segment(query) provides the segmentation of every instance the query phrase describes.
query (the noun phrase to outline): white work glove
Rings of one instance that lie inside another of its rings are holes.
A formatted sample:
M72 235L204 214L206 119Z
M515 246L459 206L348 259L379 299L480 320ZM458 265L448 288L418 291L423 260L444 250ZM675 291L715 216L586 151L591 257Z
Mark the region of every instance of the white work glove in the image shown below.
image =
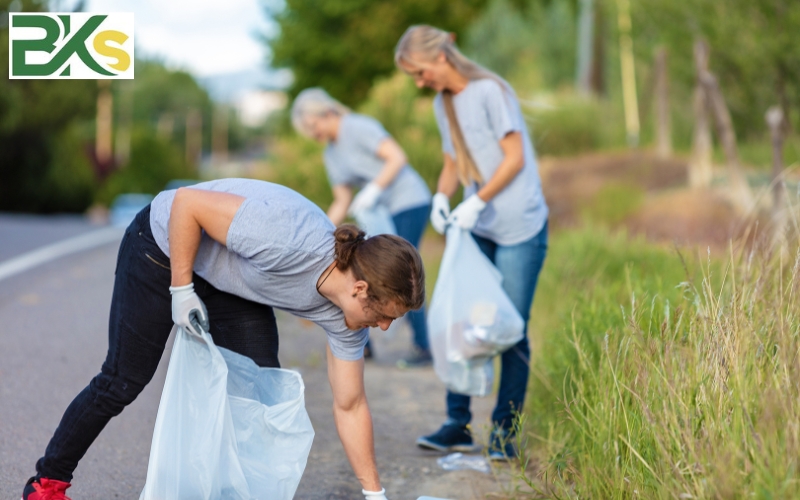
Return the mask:
M201 338L201 333L200 328L207 332L209 328L208 314L205 305L194 291L193 282L187 285L174 287L172 285L169 289L172 296L172 318L174 323L188 332Z
M381 187L374 183L370 182L362 188L354 198L349 208L348 213L351 215L363 210L370 210L375 206L379 198L384 191Z
M377 492L368 491L362 489L362 493L365 497L365 500L387 500L387 497L385 495L385 488Z
M450 215L447 222L466 230L472 230L475 226L482 210L486 207L487 203L480 198L477 194L473 194L457 206Z
M432 203L432 209L430 217L431 223L434 229L440 234L444 234L447 221L447 219L450 215L450 211L449 198L443 193L440 192L433 196Z

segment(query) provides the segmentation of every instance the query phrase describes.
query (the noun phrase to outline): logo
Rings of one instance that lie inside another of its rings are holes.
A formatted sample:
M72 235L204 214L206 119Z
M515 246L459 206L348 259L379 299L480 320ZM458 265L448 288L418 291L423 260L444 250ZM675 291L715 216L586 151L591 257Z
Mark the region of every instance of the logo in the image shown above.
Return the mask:
M86 13L11 13L9 27L10 56L9 61L9 79L134 79L134 56L133 13L96 14Z

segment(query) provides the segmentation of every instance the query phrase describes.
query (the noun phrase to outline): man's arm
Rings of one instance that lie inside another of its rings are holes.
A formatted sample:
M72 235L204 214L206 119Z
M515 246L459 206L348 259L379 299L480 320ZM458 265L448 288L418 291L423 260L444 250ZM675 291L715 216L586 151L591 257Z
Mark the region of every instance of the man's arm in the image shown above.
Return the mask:
M333 394L333 414L338 433L349 461L363 489L370 491L381 491L374 452L373 429L371 415L367 402L364 386L364 360L346 361L335 358L328 346L327 350L328 374Z
M203 230L217 242L226 245L229 227L244 198L234 194L189 188L178 188L174 198L170 215L169 225L170 262L172 273L172 287L187 285L192 282L192 271Z

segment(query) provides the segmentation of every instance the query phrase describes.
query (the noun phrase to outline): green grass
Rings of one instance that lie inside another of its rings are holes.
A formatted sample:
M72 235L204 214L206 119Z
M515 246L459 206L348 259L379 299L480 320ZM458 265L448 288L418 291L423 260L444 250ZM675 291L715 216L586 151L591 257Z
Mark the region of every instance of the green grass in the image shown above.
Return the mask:
M517 496L578 498L798 498L798 456L800 449L800 365L797 358L800 348L800 308L796 295L800 266L796 261L756 253L730 259L728 263L710 260L706 255L688 256L602 229L584 229L554 234L538 289L531 321L533 345L532 374L525 415L529 451L539 466L519 475L529 486Z

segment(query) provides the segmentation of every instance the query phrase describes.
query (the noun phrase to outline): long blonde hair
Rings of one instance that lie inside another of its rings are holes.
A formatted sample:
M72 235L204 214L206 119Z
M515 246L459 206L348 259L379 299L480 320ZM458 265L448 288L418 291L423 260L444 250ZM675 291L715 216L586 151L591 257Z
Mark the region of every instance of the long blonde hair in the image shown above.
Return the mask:
M348 108L332 97L323 89L317 87L312 87L301 91L295 99L291 111L291 120L294 127L299 133L307 137L313 136L306 124L305 119L311 116L322 116L332 113L342 116L350 112Z
M448 63L460 74L469 80L490 79L498 83L503 90L513 95L513 91L507 82L498 75L469 59L460 52L455 44L452 34L437 28L427 25L415 25L408 28L399 41L395 49L395 64L403 70L402 62L414 65L409 59L410 54L418 54L426 60L434 60L439 54L443 53ZM450 133L456 156L456 168L459 180L465 186L475 182L482 184L484 180L473 159L468 149L454 110L452 92L446 90L441 93L450 129Z

